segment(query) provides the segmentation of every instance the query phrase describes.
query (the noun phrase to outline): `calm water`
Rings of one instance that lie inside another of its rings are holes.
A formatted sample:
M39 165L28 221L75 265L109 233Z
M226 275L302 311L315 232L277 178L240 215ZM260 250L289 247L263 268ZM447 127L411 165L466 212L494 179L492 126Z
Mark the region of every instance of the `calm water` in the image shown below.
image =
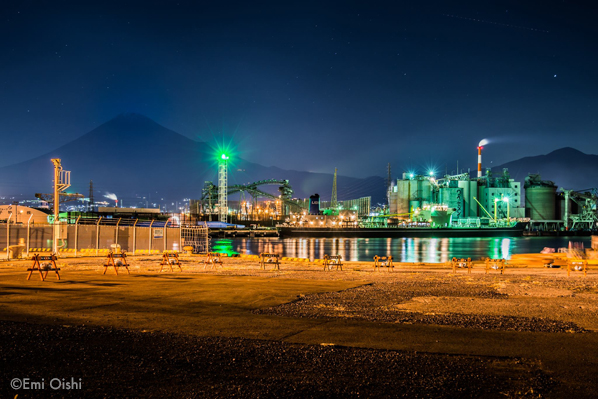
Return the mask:
M501 258L510 259L511 255L523 253L539 253L544 247L559 248L568 246L569 241L581 243L587 248L591 247L591 237L518 237L516 238L353 238L291 238L213 239L211 244L214 251L223 252L235 252L247 254L259 254L263 252L274 252L286 257L308 258L312 259L323 258L325 254L341 254L344 260L357 261L371 261L374 255L385 256L392 255L395 261L406 262L446 262L453 257L478 259L482 257Z

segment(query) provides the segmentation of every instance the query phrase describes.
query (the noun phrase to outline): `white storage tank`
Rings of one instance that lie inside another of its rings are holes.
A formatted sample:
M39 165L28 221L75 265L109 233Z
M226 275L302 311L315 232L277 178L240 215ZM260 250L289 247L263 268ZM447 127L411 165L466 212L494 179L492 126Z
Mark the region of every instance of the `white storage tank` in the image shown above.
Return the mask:
M397 180L396 204L396 213L400 215L405 214L410 212L409 207L409 192L410 180ZM404 217L407 218L408 216Z

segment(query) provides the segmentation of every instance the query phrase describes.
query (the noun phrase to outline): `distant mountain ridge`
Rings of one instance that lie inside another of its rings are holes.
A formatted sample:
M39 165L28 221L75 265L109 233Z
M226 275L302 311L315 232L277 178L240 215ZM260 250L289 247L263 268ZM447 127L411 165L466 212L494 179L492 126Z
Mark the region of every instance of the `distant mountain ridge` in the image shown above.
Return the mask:
M508 168L511 177L518 181L523 181L528 174L533 173L537 173L541 174L543 180L549 180L554 182L560 188L579 190L598 187L598 155L588 154L571 147L566 147L556 150L544 155L526 157L492 168L492 172L500 172L504 168Z
M53 173L51 158L61 158L65 170L70 170L72 187L68 192L77 192L87 196L89 192L89 181L93 180L95 201L102 200L105 193L110 192L125 200L125 207L146 196L148 203L159 203L179 201L184 198L199 199L205 181L211 181L217 184L217 170L213 150L207 143L195 141L162 126L147 117L137 114L122 114L61 147L24 162L0 168L0 197L16 196L20 199L31 199L36 192L50 193L52 189ZM522 182L529 173L540 173L543 180L552 180L560 187L577 190L598 187L598 155L590 155L570 147L565 147L544 155L526 157L491 168L495 174L501 172L507 167L512 178ZM235 159L229 170L229 184L241 184L268 179L289 180L297 198L306 198L315 193L320 194L323 200L329 200L332 192L332 174L304 172L273 167L267 167L241 159ZM372 196L372 204L386 203L385 178L376 176L363 179L344 176L337 176L338 200L354 199L365 196ZM269 191L275 193L277 188L270 185Z
M27 161L0 168L0 189L3 195L23 195L29 199L37 192L51 192L53 176L52 158L61 158L64 169L71 171L72 192L78 192L86 196L89 192L89 181L93 180L95 201L101 200L105 192L113 193L129 202L140 197L150 198L148 202L179 201L183 198L199 198L205 181L212 181L217 185L217 169L212 148L207 143L195 141L162 126L147 117L137 114L122 114L63 146ZM241 184L268 179L289 180L297 198L306 198L317 192L326 200L331 196L333 175L328 174L286 170L276 167L267 167L236 158L229 169L229 184ZM364 196L373 196L373 203L385 201L385 185L383 177L361 179L338 175L337 182L339 200L358 198Z

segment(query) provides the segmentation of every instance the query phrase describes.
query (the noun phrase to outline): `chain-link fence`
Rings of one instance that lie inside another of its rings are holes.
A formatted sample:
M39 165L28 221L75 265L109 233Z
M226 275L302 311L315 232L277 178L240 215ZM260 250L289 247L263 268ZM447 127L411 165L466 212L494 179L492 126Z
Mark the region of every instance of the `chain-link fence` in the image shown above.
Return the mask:
M61 221L59 237L57 241L57 252L62 256L73 256L98 255L107 251L119 249L131 254L137 254L160 253L166 250L182 251L184 246L191 246L194 253L209 252L209 239L207 226L172 226L169 221L142 221L135 219L78 219ZM0 258L16 258L27 257L31 253L45 252L53 253L54 231L53 225L25 224L0 224L0 246L3 250Z

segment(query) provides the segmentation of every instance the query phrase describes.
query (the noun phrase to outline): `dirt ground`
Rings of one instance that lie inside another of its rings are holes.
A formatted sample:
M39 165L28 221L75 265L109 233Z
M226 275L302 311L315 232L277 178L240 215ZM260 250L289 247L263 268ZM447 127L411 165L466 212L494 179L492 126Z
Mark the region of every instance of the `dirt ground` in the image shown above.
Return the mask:
M342 271L324 271L319 263L284 261L280 270L262 270L254 259L225 258L223 268L204 268L202 257L183 256L181 270L160 272L160 256L130 257L130 275L122 268L102 274L105 258L60 258L61 281L51 272L43 283L35 272L29 281L25 280L30 261L0 262L0 358L7 367L1 382L0 397L154 397L359 397L596 397L598 393L598 270L568 275L566 270L537 267L508 267L504 274L476 265L471 274L461 268L454 274L446 264L400 264L377 272L369 262L347 262ZM12 378L48 378L52 375L64 378L77 377L86 382L83 390L32 391L12 389Z

